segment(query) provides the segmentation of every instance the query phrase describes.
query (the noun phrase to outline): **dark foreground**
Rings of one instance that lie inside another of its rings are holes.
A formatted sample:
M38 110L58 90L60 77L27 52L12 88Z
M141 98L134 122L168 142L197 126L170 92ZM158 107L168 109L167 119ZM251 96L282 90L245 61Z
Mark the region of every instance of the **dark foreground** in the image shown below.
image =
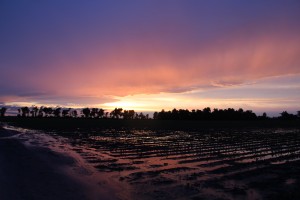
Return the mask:
M73 158L40 146L28 146L24 144L24 138L18 138L19 133L14 131L9 131L1 129L0 132L0 199L3 200L73 200L102 199L115 199L113 194L108 194L99 188L96 192L94 186L87 184L88 177L83 177L88 175L78 173L79 169L75 169L77 161Z
M6 126L19 131L18 145L4 138L0 139L0 157L7 165L0 166L1 174L4 169L9 171L10 176L3 176L0 186L6 188L0 192L9 199L11 195L23 194L23 198L11 196L16 199L105 199L109 198L114 199L205 199L224 200L247 199L251 200L260 199L300 199L300 130L296 123L292 122L269 123L267 124L247 122L242 123L234 122L224 128L224 122L218 122L214 128L213 122L194 123L193 127L202 127L197 129L183 130L174 130L173 126L166 130L157 128L157 122L145 122L148 126L156 124L154 129L146 129L131 128L127 125L118 128L106 127L115 121L111 120L108 124L98 127L71 129L49 129L37 131ZM28 148L23 142L35 147ZM164 127L169 122L162 122ZM2 184L10 181L14 183L8 184ZM184 122L178 125L193 122ZM44 179L38 177L47 177Z
M48 130L59 129L59 130L66 129L76 129L80 128L85 130L94 128L99 129L124 129L133 130L137 129L152 130L176 130L174 131L183 130L189 131L196 130L201 130L205 129L218 128L222 129L227 128L300 128L300 120L280 120L276 119L262 120L219 120L215 121L195 120L139 120L108 119L86 118L64 118L46 117L42 118L22 117L7 117L3 118L0 118L0 121L8 123L12 125L36 129Z

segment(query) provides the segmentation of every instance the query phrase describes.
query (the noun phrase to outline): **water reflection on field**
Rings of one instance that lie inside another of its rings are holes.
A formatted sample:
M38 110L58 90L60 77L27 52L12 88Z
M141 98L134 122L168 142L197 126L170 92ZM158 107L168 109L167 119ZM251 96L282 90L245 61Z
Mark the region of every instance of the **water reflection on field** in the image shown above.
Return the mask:
M300 199L300 153L300 129L256 129L246 130L224 129L215 130L211 129L196 132L178 131L121 130L97 130L69 132L59 132L59 135L67 136L68 142L76 152L80 155L101 174L116 180L124 189L120 196L135 199L266 199Z
M298 197L299 193L295 188L299 187L300 175L300 131L291 129L230 130L207 130L198 132L127 130L123 131L111 130L100 131L94 130L87 133L78 131L76 137L72 139L72 143L77 151L100 172L110 174L124 184L129 184L127 192L136 197L147 199L169 199L173 198L202 199L260 199L266 197L279 198L278 193L284 198L291 198Z

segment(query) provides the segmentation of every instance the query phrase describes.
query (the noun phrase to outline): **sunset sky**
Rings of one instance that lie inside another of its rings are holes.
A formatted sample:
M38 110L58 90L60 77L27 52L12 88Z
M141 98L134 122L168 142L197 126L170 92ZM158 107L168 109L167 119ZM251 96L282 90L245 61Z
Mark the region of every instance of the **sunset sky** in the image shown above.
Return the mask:
M47 1L31 0L1 0L0 7L0 106L43 105L73 107L100 107L107 109L118 107L140 111L148 111L177 108L200 109L208 106L212 108L239 108L250 109L256 112L278 113L286 110L290 112L300 110L300 0L274 0L270 1L254 0L228 0L224 1L214 0L125 0L90 1L76 0L51 0Z

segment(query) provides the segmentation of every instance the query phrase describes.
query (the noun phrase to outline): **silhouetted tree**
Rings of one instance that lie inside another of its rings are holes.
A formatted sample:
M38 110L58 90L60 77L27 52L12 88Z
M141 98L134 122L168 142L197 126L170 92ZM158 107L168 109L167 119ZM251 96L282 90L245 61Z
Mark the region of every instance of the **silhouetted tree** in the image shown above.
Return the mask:
M45 117L48 117L52 115L53 113L53 109L50 107L43 107L42 109L43 113L44 111Z
M53 112L54 116L56 117L60 117L61 112L62 108L58 107L56 107Z
M90 117L91 111L89 108L86 108L82 109L82 111L83 115L87 118Z
M284 112L280 113L281 117L281 119L288 119L289 117L289 115L287 111L282 111Z
M128 116L129 111L128 110L124 110L122 116L123 114L123 119L129 119L129 114Z
M160 112L154 112L153 117L153 119L163 119L182 120L252 120L257 119L257 117L255 113L254 113L250 110L245 111L242 109L236 110L232 108L224 109L226 110L214 108L213 111L208 107L201 110L197 109L197 110L193 109L190 113L190 111L186 109L180 109L178 110L174 108L172 111L167 111L163 110Z
M124 110L122 114L123 115L123 119L134 119L135 113L135 111L133 110Z
M211 111L210 107L207 107L203 109L203 115L204 119L208 120L208 118L209 120L211 115Z
M47 109L48 112L48 116L54 115L53 114L54 111L52 107L48 107L48 111Z
M174 119L179 119L180 118L179 111L178 113L177 109L174 108L171 113L171 118Z
M146 119L146 117L142 112L139 114L139 119L144 119L142 120Z
M134 119L139 119L139 117L138 113L135 113Z
M69 113L71 109L71 108L67 109L62 110L62 117L68 117L70 113Z
M114 118L119 119L122 115L122 110L124 109L120 108L115 108L113 111L112 110L110 114L112 118Z
M154 112L153 119L160 120L247 120L266 119L270 119L265 112L260 116L258 116L250 110L244 111L241 107L237 110L233 109L234 108L220 109L214 108L212 112L210 107L207 107L202 110L198 109L196 110L194 109L190 111L187 109L181 109L177 110L176 108L170 111L166 111L163 109L159 112ZM116 119L149 119L149 114L137 113L133 110L124 110L124 112L122 108L116 108L109 113L102 109L96 108L85 108L81 110L82 117L102 118L106 118L110 115L111 118ZM64 117L72 117L76 118L78 115L77 110L72 110L71 108L62 110L62 108L58 107L54 108L42 106L39 108L36 106L32 106L31 110L26 106L18 109L18 116L27 117L30 113L32 117L44 117L42 116L48 117L52 116L59 117L62 115ZM291 114L284 110L277 119L290 120L300 119L300 111L297 111L297 115ZM0 110L0 116L3 117L7 109L3 107Z
M256 114L251 111L253 110L247 110L244 115L245 115L245 119L252 120L257 119L257 118Z
M43 117L44 116L43 109L45 107L41 106L38 111L38 117Z
M284 112L280 113L281 116L278 118L285 120L292 120L297 119L297 116L292 114L290 114L286 111L282 111Z
M179 115L179 119L184 120L189 120L190 118L190 111L188 109L184 110L185 109L181 109L178 111Z
M93 118L96 118L98 113L98 108L91 108L90 116Z
M158 112L154 112L153 117L153 119L158 119Z
M262 116L263 119L267 119L267 114L264 112Z
M32 116L33 117L37 117L38 112L39 110L37 106L33 106L30 112Z
M77 110L72 110L71 112L71 116L75 118L77 118L78 115Z
M99 109L98 110L97 114L99 118L103 118L105 113L104 111L105 110L101 108Z
M7 110L7 108L6 107L2 107L0 110L0 117L4 117Z
M27 117L29 115L30 111L28 107L26 106L25 107L21 107L20 109L22 118L23 117Z

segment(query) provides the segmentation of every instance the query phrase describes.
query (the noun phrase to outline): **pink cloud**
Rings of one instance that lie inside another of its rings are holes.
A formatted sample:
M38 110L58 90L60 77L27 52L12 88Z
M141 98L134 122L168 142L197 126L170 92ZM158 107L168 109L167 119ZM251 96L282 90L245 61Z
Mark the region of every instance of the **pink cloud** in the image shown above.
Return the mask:
M114 51L107 55L98 58L94 58L87 62L83 68L75 67L74 72L70 68L70 72L63 74L68 74L66 82L70 84L70 88L66 87L73 92L93 94L97 93L101 94L118 96L142 93L154 93L167 91L171 88L182 88L201 87L213 83L227 83L227 85L237 84L266 77L300 73L300 62L298 58L300 54L300 40L298 36L292 35L286 35L286 37L273 33L268 36L264 34L249 38L243 37L238 35L220 42L216 42L207 47L199 47L199 51L189 52L180 49L174 50L159 46L154 46L148 49L146 44L133 43L131 47L123 46L116 47ZM62 76L58 79L64 79Z

